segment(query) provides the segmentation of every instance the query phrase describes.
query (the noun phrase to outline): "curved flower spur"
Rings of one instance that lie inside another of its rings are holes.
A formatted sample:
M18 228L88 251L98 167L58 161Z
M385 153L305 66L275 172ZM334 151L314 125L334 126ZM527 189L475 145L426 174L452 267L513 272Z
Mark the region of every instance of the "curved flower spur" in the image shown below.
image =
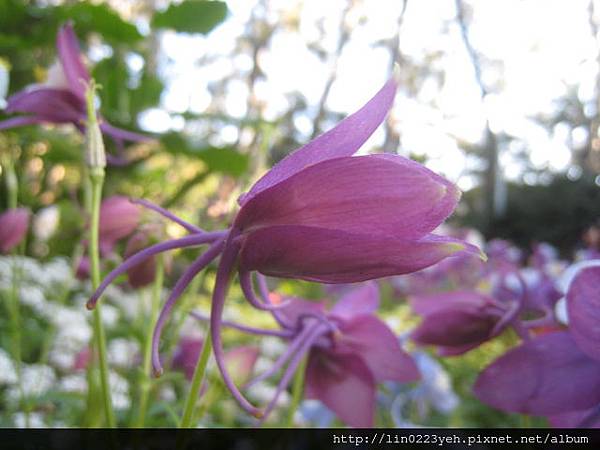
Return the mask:
M107 277L87 305L92 308L107 285L128 268L159 252L177 248L210 244L210 248L190 266L177 282L159 317L154 334L154 372L159 375L162 370L158 356L158 342L163 325L174 304L194 276L220 255L211 308L210 326L215 358L225 384L244 409L258 417L263 414L245 399L233 382L225 366L220 330L224 303L232 276L237 270L244 293L253 306L263 309L274 309L253 297L252 271L266 275L327 283L348 283L413 272L429 266L447 257L465 252L480 254L480 249L460 240L430 233L454 210L460 196L458 189L451 183L414 161L392 154L353 156L382 122L393 103L398 82L395 76L387 82L371 100L332 129L291 154L273 167L239 199L240 208L229 230L206 233L157 207L153 208L187 228L191 236L160 243L133 255Z

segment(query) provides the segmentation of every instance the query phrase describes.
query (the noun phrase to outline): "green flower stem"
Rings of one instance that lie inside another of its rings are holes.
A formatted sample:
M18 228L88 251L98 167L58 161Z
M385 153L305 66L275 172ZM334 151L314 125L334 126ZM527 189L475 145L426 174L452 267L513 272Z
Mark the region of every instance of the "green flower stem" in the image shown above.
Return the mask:
M203 381L208 361L212 351L212 342L210 333L207 333L194 373L190 390L185 403L184 412L178 428L190 428L192 424L195 408L200 393L200 389Z
M218 398L221 397L224 392L224 385L221 379L217 377L212 377L209 382L209 385L206 393L204 393L201 399L195 415L194 419L197 423L206 413L210 405L217 401Z
M137 418L134 423L134 426L139 428L144 426L149 394L151 386L151 379L150 375L151 367L152 341L153 330L157 320L160 303L160 298L164 277L164 263L161 255L156 258L156 265L154 281L152 289L152 294L150 318L148 325L146 337L144 344L143 369L140 382L139 401L139 406Z
M23 271L22 265L17 262L15 253L13 253L12 284L10 299L8 306L10 321L10 331L12 351L12 355L15 362L15 369L18 383L20 404L24 411L25 415L25 426L27 429L30 425L29 405L26 402L25 393L23 389L22 364L21 338L21 321L19 297L19 289ZM18 254L24 253L19 250ZM22 249L23 245L18 246Z
M101 278L99 255L99 221L103 182L104 180L104 168L95 167L90 169L89 173L92 191L90 232L89 247L89 253L91 264L91 271L92 289L95 290L99 287ZM100 373L100 382L104 406L106 425L109 427L115 427L116 423L113 410L109 382L106 345L100 305L97 305L93 312L93 321L94 337L97 349Z
M303 358L295 373L293 382L292 391L292 398L288 416L287 427L290 428L294 427L294 421L295 413L297 409L302 398L304 387L305 376L306 368L308 360L308 355L303 357Z
M8 199L7 204L8 209L13 209L17 207L18 191L18 183L16 175L14 168L14 163L12 158L10 154L4 158L3 164L4 168L4 172L7 194Z
M21 264L17 262L17 255L24 255L25 251L25 244L21 243L13 253L12 270L12 282L10 295L10 299L7 306L10 324L10 332L11 350L13 358L15 362L15 369L18 381L20 402L25 414L25 426L28 428L30 424L29 405L26 405L22 374L22 349L21 320L19 296L20 290L20 284L23 273L23 268ZM18 207L18 182L14 166L14 161L10 149L5 152L3 148L1 158L1 162L5 179L7 195L7 209L13 209Z

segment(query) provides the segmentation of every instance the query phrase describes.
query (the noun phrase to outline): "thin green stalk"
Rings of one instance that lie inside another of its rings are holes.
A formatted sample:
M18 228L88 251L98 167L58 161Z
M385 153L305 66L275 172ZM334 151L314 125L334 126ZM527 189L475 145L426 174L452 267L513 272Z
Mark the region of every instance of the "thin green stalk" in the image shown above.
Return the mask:
M162 257L158 255L156 262L155 276L152 290L151 309L144 346L143 367L143 371L140 382L139 403L138 415L133 425L138 428L144 426L146 412L151 382L150 372L151 368L152 342L152 337L155 324L157 320L160 303L160 296L163 284L164 274L164 265Z
M22 266L18 264L16 254L13 254L12 281L11 297L8 306L10 321L10 330L12 350L12 355L15 362L15 368L19 390L20 404L24 411L25 415L25 427L28 428L30 424L29 417L29 405L26 404L25 394L23 388L22 365L21 336L21 323L19 297L19 287L22 274ZM20 254L23 252L17 252Z
M92 197L90 231L89 251L91 266L91 271L92 289L95 290L99 287L101 278L99 255L99 221L103 182L104 180L104 169L96 167L90 169L90 179L92 187ZM98 355L100 374L100 381L105 413L106 425L109 427L115 427L116 423L112 405L109 382L107 358L106 343L101 313L101 309L98 304L93 312L93 321L94 337L96 344Z
M24 255L25 251L25 244L21 243L13 253L12 270L12 283L10 297L8 304L8 308L10 324L10 335L12 350L12 355L15 362L15 367L19 388L20 403L25 412L25 425L28 429L30 423L29 418L29 407L26 403L23 387L22 366L22 347L21 324L19 295L19 291L23 268L17 261L17 255ZM13 156L10 149L5 154L3 150L1 161L3 167L7 193L7 205L8 209L15 209L18 205L18 182L14 166Z
M308 356L304 356L302 360L295 373L293 382L292 391L292 398L288 416L287 427L290 428L294 427L294 419L296 410L297 410L303 394L305 377L306 368L308 360Z
M210 406L223 394L224 390L224 384L221 379L217 377L213 377L209 382L208 390L203 394L196 412L194 419L196 423L204 416Z
M97 400L97 393L99 389L98 382L96 375L96 361L92 358L86 369L86 377L88 385L87 400L87 406L86 417L84 422L86 427L96 427L100 425L100 419L97 413L98 409ZM89 224L92 212L92 187L90 179L89 172L87 165L83 164L81 168L81 172L83 192L83 202L85 211L87 215L86 219ZM92 336L92 342L96 342L96 338ZM74 272L77 268L73 266ZM89 249L89 241L87 246Z
M212 342L210 333L207 333L194 373L189 393L185 403L184 412L178 428L190 428L192 424L192 419L194 415L195 408L199 395L201 386L203 382L206 369L212 350Z

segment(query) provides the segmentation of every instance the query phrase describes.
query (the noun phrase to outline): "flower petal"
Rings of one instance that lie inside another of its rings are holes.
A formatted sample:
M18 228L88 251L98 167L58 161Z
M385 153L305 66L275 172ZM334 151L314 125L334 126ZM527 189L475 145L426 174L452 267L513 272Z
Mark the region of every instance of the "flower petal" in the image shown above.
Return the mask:
M361 357L373 374L376 382L385 381L410 382L421 378L418 369L414 361L401 347L398 339L385 323L373 315L356 317L340 326L341 336L336 342L335 352L354 354Z
M57 123L79 122L80 120L85 118L84 106L79 101L70 91L62 89L35 88L17 93L8 99L7 113L13 113L18 112L32 114L38 118L48 122Z
M288 278L296 278L327 283L349 283L413 272L432 265L444 258L464 252L478 253L479 249L456 239L431 235L415 241L408 241L386 236L374 236L369 234L353 233L314 227L296 226L275 226L261 229L247 235L242 244L240 259L240 266L246 270L256 270L266 275Z
M127 271L127 275L129 283L133 288L140 288L149 285L154 281L156 269L156 256L151 256L150 258L132 267ZM141 231L132 235L128 240L125 249L124 258L131 256L149 245L151 239L147 232Z
M174 369L183 371L188 380L192 379L199 355L204 341L200 338L188 337L182 337L179 342L172 358L171 365Z
M310 355L306 375L306 397L320 400L344 422L353 427L373 427L375 402L375 381L371 372L360 357L353 355L335 355L319 350L313 350Z
M78 41L71 24L67 23L61 27L57 35L57 42L56 42L59 58L65 75L68 81L71 90L81 101L85 102L85 84L90 81L90 76L88 71L83 62L81 53Z
M27 233L30 214L29 210L25 208L14 208L6 211L0 215L0 253L7 253L15 247L20 244Z
M140 206L131 202L127 197L116 195L103 200L100 210L99 230L101 242L112 243L129 235L135 230L139 223L141 216L141 210Z
M411 338L416 342L423 345L437 345L446 347L450 346L453 347L457 346L462 347L482 343L492 337L492 332L498 320L498 317L491 316L482 311L444 309L434 313L428 314L421 323L411 334Z
M552 427L557 428L600 428L600 409L597 405L588 409L561 413L550 416L548 419Z
M312 315L325 315L325 308L323 302L311 301L298 298L286 298L285 301L290 303L277 310L281 318L285 320L285 323L294 328L302 326L299 322L303 316Z
M347 293L339 300L336 303L330 311L331 315L346 319L350 319L355 316L370 314L375 313L379 305L379 289L377 283L373 282L367 282L353 289Z
M425 315L447 310L458 309L472 311L481 311L494 301L483 294L475 291L455 291L453 292L445 292L422 295L418 295L410 297L410 303L413 310L416 314Z
M292 153L277 164L255 183L249 192L239 199L241 206L261 192L275 185L308 166L333 158L353 155L363 144L383 121L389 110L392 106L397 88L397 81L392 77L380 90L376 95L359 110L346 118L333 128Z
M236 226L244 232L266 226L281 225L302 225L373 234L383 234L400 238L418 238L433 230L452 212L460 196L458 189L452 184L415 162L397 155L367 155L369 156L335 158L308 167L256 196L242 207L236 219Z
M591 407L600 403L600 364L581 352L568 332L558 332L542 335L511 350L487 367L480 375L474 387L475 394L481 401L501 410L538 415L551 415L573 410L579 410Z
M117 139L134 142L145 142L153 139L149 136L148 136L135 132L116 127L112 125L107 122L102 122L100 125L100 129L107 135L112 137L113 139Z
M37 117L31 116L21 116L19 117L13 117L0 122L0 131L3 130L19 127L42 123L45 121Z
M596 360L600 360L600 266L583 269L573 280L567 293L567 304L570 330L573 337L580 349Z

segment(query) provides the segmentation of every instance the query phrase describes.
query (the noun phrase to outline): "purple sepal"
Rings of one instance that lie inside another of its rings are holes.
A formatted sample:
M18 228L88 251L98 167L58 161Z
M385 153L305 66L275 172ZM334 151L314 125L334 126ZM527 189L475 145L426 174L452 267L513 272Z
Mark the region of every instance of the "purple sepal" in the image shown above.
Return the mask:
M590 408L600 403L600 363L592 359L580 350L568 331L545 334L523 343L497 359L480 374L474 386L474 393L483 402L500 410L537 415L551 415Z

